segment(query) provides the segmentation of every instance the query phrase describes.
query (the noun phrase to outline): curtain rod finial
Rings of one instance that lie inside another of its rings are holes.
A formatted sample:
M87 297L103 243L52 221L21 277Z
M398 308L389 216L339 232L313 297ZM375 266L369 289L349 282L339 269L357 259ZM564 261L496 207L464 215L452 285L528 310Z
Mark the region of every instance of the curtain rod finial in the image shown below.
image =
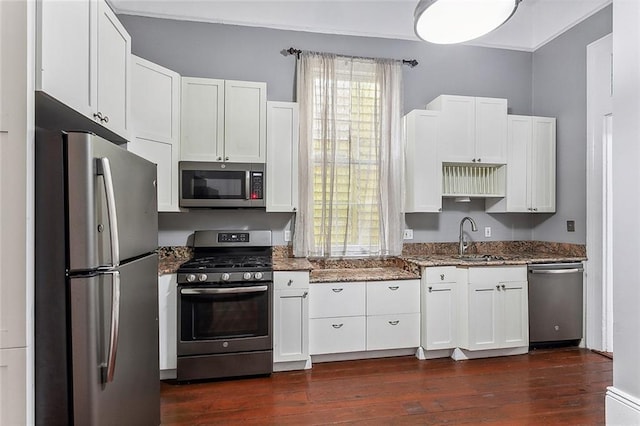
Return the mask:
M293 48L294 47L291 47L285 51L290 55L296 55L296 58L299 59L300 55L302 52L302 50Z

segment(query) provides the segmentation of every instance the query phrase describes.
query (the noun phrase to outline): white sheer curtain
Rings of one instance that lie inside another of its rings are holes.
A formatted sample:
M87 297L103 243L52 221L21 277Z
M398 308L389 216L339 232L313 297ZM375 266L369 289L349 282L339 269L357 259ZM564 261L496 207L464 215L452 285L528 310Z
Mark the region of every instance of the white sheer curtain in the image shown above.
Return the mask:
M340 57L336 55L304 52L297 63L297 100L300 106L300 148L299 169L300 207L296 217L294 252L296 256L320 256L324 257L397 255L401 253L404 222L403 207L404 182L401 120L402 106L402 64L397 61Z

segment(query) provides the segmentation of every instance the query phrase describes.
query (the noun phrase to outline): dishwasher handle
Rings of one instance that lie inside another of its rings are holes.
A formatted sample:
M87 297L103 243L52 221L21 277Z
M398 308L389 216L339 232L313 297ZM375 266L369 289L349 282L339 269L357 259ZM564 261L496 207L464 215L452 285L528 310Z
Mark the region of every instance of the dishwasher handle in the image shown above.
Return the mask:
M529 272L533 274L562 274L583 272L585 270L582 268L569 268L565 269L530 269Z

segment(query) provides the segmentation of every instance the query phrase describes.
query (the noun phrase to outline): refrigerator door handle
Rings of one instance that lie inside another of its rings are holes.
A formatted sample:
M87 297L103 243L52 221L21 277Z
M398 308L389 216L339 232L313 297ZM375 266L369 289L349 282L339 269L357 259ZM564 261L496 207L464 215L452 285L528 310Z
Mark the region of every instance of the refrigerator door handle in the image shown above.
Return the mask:
M110 268L115 268L119 266L120 262L119 245L118 226L116 208L115 195L111 170L109 159L106 157L100 157L97 162L97 174L103 176L104 187L106 196L106 201L110 232L111 259L112 259Z
M110 271L106 273L112 275L112 293L111 314L110 335L109 339L108 356L106 363L106 370L104 370L103 381L105 383L109 383L113 381L115 372L116 360L118 346L119 330L120 297L120 271Z

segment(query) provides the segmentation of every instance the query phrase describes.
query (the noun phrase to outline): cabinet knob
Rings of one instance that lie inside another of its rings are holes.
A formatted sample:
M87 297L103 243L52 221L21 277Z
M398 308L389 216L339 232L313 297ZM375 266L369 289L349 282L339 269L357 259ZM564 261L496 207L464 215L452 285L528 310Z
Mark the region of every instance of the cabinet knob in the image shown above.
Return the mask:
M533 211L538 211L538 208L533 208Z
M506 290L506 285L502 284L504 285L501 285L502 290Z
M108 123L109 121L109 117L105 115L103 119L103 122Z
M302 296L302 298L306 298L308 294L308 293L309 292L305 291Z
M428 289L429 292L432 292L432 286L429 286Z
M293 280L290 279L287 284L289 286L291 286L293 284Z
M228 161L229 159L229 158L227 155L225 158L225 161Z
M441 280L443 281L445 278L445 274L441 274L440 277Z
M499 292L500 288L500 285L496 285L496 288Z
M103 121L103 117L102 113L98 111L98 112L93 114L94 119L97 119L101 121L101 122Z
M217 161L221 161L222 159L222 157L217 157Z
M471 162L474 162L475 164L476 160L475 158L471 160L473 161Z
M478 157L477 162L481 162L481 159L479 158Z
M297 210L297 208L295 207L293 207L292 211L296 212Z

